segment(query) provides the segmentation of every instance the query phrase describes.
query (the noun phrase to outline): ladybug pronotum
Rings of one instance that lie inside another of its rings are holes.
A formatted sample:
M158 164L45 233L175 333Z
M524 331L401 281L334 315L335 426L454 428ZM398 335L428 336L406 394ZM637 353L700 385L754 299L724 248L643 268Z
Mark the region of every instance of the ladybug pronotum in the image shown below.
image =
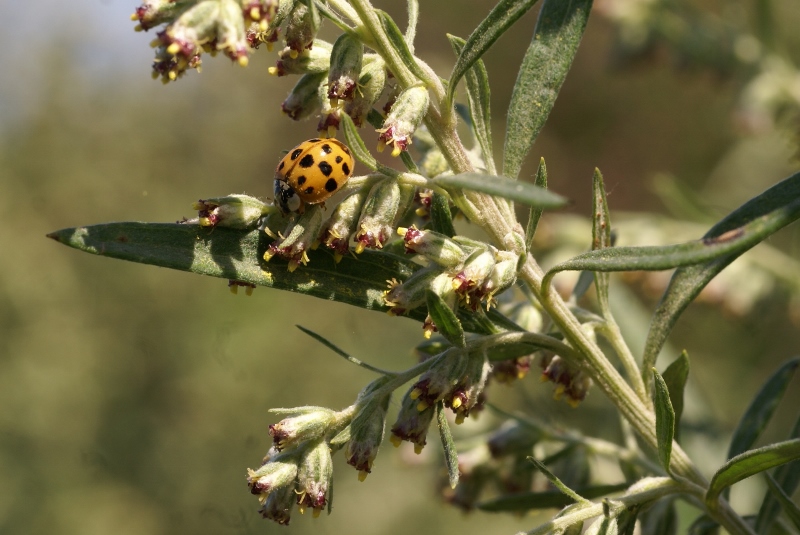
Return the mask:
M306 204L318 204L328 199L347 182L353 170L354 160L348 147L339 141L332 139L313 139L305 141L287 153L276 167L274 186L275 202L284 213L293 212L303 213Z

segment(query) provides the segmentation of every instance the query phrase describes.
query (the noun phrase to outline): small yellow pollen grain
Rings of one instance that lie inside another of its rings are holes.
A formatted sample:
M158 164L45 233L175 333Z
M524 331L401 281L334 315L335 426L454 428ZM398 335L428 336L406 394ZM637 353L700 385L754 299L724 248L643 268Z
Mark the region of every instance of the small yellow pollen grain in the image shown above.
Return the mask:
M209 218L207 217L203 217L199 218L199 223L200 225L205 227L209 226L213 226L213 224Z
M294 262L290 262L288 265L288 270L290 273L295 271L297 268L299 264Z
M134 31L136 32L140 32L144 31L144 28L140 25L142 24L138 24L134 27Z
M169 80L174 81L177 79L177 73L174 71L170 71L168 74L168 76Z
M432 331L430 330L425 329L423 332L423 335L425 339L430 339L432 335Z
M167 52L173 55L176 55L181 49L180 45L177 43L172 43L166 48Z
M291 59L295 59L297 58L299 54L297 50L291 49L289 52L289 56Z
M164 86L170 82L170 78L166 76L165 76L161 78L161 81Z
M414 453L418 455L422 453L424 446L424 445L419 444L415 444L414 447Z
M268 23L266 19L266 18L259 21L259 25L258 25L261 32L266 32L266 31L268 28Z
M268 52L272 52L274 47L273 43L271 42L267 42L266 44L267 50Z
M420 217L425 217L428 215L428 211L426 208L420 207L415 210L415 214Z
M334 260L337 264L342 260L343 256L343 255L337 252L335 252L334 255Z
M368 475L368 473L366 470L362 470L358 472L358 479L360 482L364 482Z
M263 258L266 262L269 262L274 255L274 253L273 252L268 250L264 253Z
M212 50L208 53L213 57L216 57L218 50L214 49L210 49Z
M270 75L274 75L276 76L278 75L278 71L277 67L273 66L268 68L268 72Z
M379 141L377 145L377 152L381 153L385 150L386 146L386 145L383 141Z
M459 408L462 404L462 400L459 396L455 396L452 400L452 408L455 409Z
M154 39L149 43L150 45L150 47L155 48L161 45L162 43L160 39Z
M463 414L458 414L455 419L455 424L457 425L461 425L465 420L465 415Z
M197 73L201 73L202 71L202 67L199 66L197 67L196 68Z
M254 20L258 20L261 18L260 13L260 9L257 7L252 7L250 10L249 14L250 18Z
M301 505L299 505L298 508L299 513L302 515L304 515L305 511L305 506Z
M139 19L139 17L137 13L132 13L130 16L130 20L133 21L135 21Z
M402 441L402 440L399 436L392 434L389 439L393 446L397 448L401 445Z
M247 67L249 63L249 58L246 56L241 56L237 59L237 63L242 67Z
M403 236L408 232L408 228L400 227L398 227L397 230L397 234L401 236Z
M419 412L423 412L430 407L430 403L429 405L426 401L421 401L417 404L416 408Z
M391 317L395 317L398 315L391 309L389 310L387 310L387 315L389 315Z
M415 388L410 392L409 396L412 400L416 400L419 399L423 392L420 388Z
M364 243L362 242L360 242L356 245L355 250L356 254L360 254L364 251L366 247Z
M230 292L235 295L239 294L238 293L238 285L230 285L229 288Z
M252 296L254 289L253 287L247 286L245 289L245 295L249 297L250 296Z
M391 153L392 156L395 157L399 156L401 154L402 150L397 144L395 144Z
M339 99L335 97L332 97L329 99L331 108L335 108L334 109L339 107Z
M154 80L158 78L159 77L159 73L155 71L152 71L151 74L151 78Z
M319 508L314 508L312 513L312 517L314 518L318 518L319 517L321 513L321 509Z
M566 401L572 408L577 408L580 404L580 400L571 398L568 397Z
M210 53L215 50L214 49L210 43L203 43L201 46L206 53Z

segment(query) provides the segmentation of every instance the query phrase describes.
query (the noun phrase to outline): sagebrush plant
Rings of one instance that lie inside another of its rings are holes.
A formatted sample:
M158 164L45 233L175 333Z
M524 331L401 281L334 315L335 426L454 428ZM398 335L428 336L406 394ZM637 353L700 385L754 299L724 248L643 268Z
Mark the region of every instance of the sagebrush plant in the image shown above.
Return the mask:
M772 376L748 409L732 439L727 461L708 481L682 447L678 433L690 360L685 352L660 373L655 365L674 323L705 286L738 256L800 217L800 172L778 183L728 215L697 240L675 245L616 247L602 175L594 172L591 250L544 270L532 245L543 210L561 207L567 200L549 191L546 166L542 159L533 184L518 180L523 161L545 122L576 53L593 6L591 0L543 0L532 41L521 63L508 110L504 147L497 163L492 143L489 78L481 57L507 29L535 5L535 0L501 0L466 40L448 34L456 59L452 71L444 79L413 53L419 4L409 0L405 33L389 15L364 0L151 0L141 5L132 16L142 30L157 29L153 75L168 83L201 66L203 54L222 53L244 66L253 50L285 43L271 74L300 76L281 108L290 119L320 118L310 138L342 137L366 173L351 177L326 204L307 204L294 213L245 194L210 198L194 203L199 217L174 224L116 223L61 230L49 236L83 251L228 279L232 289L270 286L414 318L423 323L418 364L400 373L378 369L350 355L303 326L305 332L350 361L379 375L363 388L352 405L340 410L312 406L273 410L286 418L268 427L274 443L258 466L247 470L247 481L264 517L286 525L295 506L318 513L331 506L332 455L341 450L363 481L371 471L384 439L388 410L396 390L409 384L388 434L394 446L408 440L421 452L434 419L443 444L453 505L497 511L561 508L552 520L528 533L580 533L587 521L591 533L671 532L678 497L702 511L692 529L702 534L720 525L734 535L800 529L800 509L789 500L800 479L800 427L785 441L752 449L800 361L791 359ZM555 394L577 408L594 384L617 409L623 421L623 445L543 424L534 414L502 414L508 420L478 447L459 453L450 432L447 408L458 425L485 408L488 385L524 379L534 362L554 385ZM652 318L644 353L638 356L626 343L609 305L609 272L666 270L677 268ZM731 484L776 467L757 519L744 519L726 501ZM639 11L622 10L623 1L603 5L640 44L659 29L658 2L636 3ZM617 460L627 480L622 484L594 485L562 468L588 453ZM486 233L487 241L457 235L452 219L459 216ZM572 292L557 292L553 277L564 271L582 272ZM376 160L367 145L389 150L403 164L390 167ZM333 44L316 37L323 19L342 31ZM498 498L480 502L483 488L501 479L506 487ZM542 474L551 490L533 484L536 470ZM529 207L524 228L517 216L520 206ZM466 148L458 132L469 131L471 149ZM578 301L594 284L594 299ZM460 89L466 95L466 105L455 102ZM775 523L781 507L789 520Z

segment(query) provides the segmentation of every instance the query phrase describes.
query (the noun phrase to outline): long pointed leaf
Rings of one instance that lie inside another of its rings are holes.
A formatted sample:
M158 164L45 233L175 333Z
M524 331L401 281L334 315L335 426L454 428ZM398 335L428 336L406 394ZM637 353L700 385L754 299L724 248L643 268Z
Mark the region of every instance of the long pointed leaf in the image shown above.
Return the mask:
M462 348L466 346L466 341L464 332L460 322L456 315L440 296L431 290L426 290L426 301L429 313L439 333L453 345Z
M491 46L499 37L535 4L537 0L501 0L491 11L487 17L481 22L468 38L457 60L449 80L447 100L451 103L457 86L461 78L470 68Z
M713 476L705 497L706 505L713 510L716 506L720 493L726 488L748 477L786 463L800 459L800 438L770 445L743 453L729 460Z
M672 328L682 313L712 279L739 256L747 250L776 231L800 217L799 203L800 195L800 173L796 173L747 202L720 221L704 236L704 240L711 241L718 240L756 220L773 219L775 224L765 228L760 239L744 244L742 248L736 248L729 253L693 266L683 267L675 272L653 316L645 347L643 358L643 369L648 369L653 366ZM646 385L650 385L648 373Z
M531 207L525 233L526 239L526 250L529 252L533 244L535 233L540 219L543 212L543 208ZM541 157L534 184L538 187L543 189L547 189L547 171L544 158Z
M514 88L507 116L507 124L502 175L517 179L524 159L548 117L576 53L587 23L593 0L545 0L540 13L532 41L523 59Z
M667 387L670 399L675 415L675 427L674 432L676 440L678 439L680 426L679 426L684 404L684 392L689 372L689 361L687 352L683 351L679 357L667 367L662 377Z
M457 452L452 436L450 428L445 415L443 402L439 401L436 405L437 424L439 431L444 453L447 468L450 487L453 489L457 486L459 478L459 464Z
M526 182L512 180L505 177L476 173L463 173L459 175L436 177L433 182L443 187L456 187L486 193L527 205L545 209L552 208L558 208L566 205L568 201L563 197L550 191Z
M675 412L671 403L667 386L665 381L655 368L652 372L654 376L655 387L654 391L655 397L656 431L658 450L658 457L661 465L668 474L671 474L670 465L675 425Z
M611 247L611 225L606 192L602 175L596 168L593 175L593 205L592 250L601 250ZM610 314L608 299L609 274L598 271L594 271L595 288L599 306L604 316L608 319Z
M491 129L490 94L490 89L487 71L482 60L478 59L466 73L467 94L474 133L481 148L486 170L489 174L496 175L496 170L493 153ZM465 43L463 39L448 34L448 38L455 52L459 54L463 49Z
M267 263L263 261L263 254L271 240L263 232L180 224L123 222L64 229L48 234L50 238L70 247L98 255L200 274L301 293L328 300L333 300L372 310L386 310L383 300L387 280L394 278L404 280L420 267L407 259L379 251L366 250L356 258L347 255L336 264L333 254L325 250L308 251L309 264L289 273L285 261L276 257ZM460 319L465 330L484 334L520 328L495 311L478 314L459 309ZM410 317L422 322L427 314L423 307L408 312Z

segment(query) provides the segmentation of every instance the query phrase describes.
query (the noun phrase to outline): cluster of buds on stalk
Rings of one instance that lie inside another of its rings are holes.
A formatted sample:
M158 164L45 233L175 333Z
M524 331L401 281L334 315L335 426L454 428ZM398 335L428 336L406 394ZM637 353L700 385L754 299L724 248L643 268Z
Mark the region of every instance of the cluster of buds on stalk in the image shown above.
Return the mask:
M225 197L205 199L201 199L193 204L193 209L198 211L198 217L181 222L185 224L197 224L204 227L223 227L241 229L249 229L256 228L261 218L271 211L271 206L256 198L241 194L232 194Z
M318 205L313 205L296 219L292 218L284 232L277 235L275 241L269 245L263 256L264 260L268 262L276 255L289 261L288 267L289 271L294 271L300 264L304 265L308 263L307 251L317 247L320 233L324 220L324 208ZM270 231L268 226L264 231Z
M426 303L425 292L429 290L437 294L454 310L460 305L475 311L483 304L488 309L494 302L494 297L508 288L515 282L519 258L515 253L499 250L490 245L458 236L451 238L434 231L417 229L413 226L408 228L398 228L398 232L403 238L406 253L420 255L428 261L429 267L418 271L405 282L390 281L389 288L384 295L385 304L389 307L389 313L394 315L401 314ZM429 338L436 328L430 319L424 325L425 335Z

